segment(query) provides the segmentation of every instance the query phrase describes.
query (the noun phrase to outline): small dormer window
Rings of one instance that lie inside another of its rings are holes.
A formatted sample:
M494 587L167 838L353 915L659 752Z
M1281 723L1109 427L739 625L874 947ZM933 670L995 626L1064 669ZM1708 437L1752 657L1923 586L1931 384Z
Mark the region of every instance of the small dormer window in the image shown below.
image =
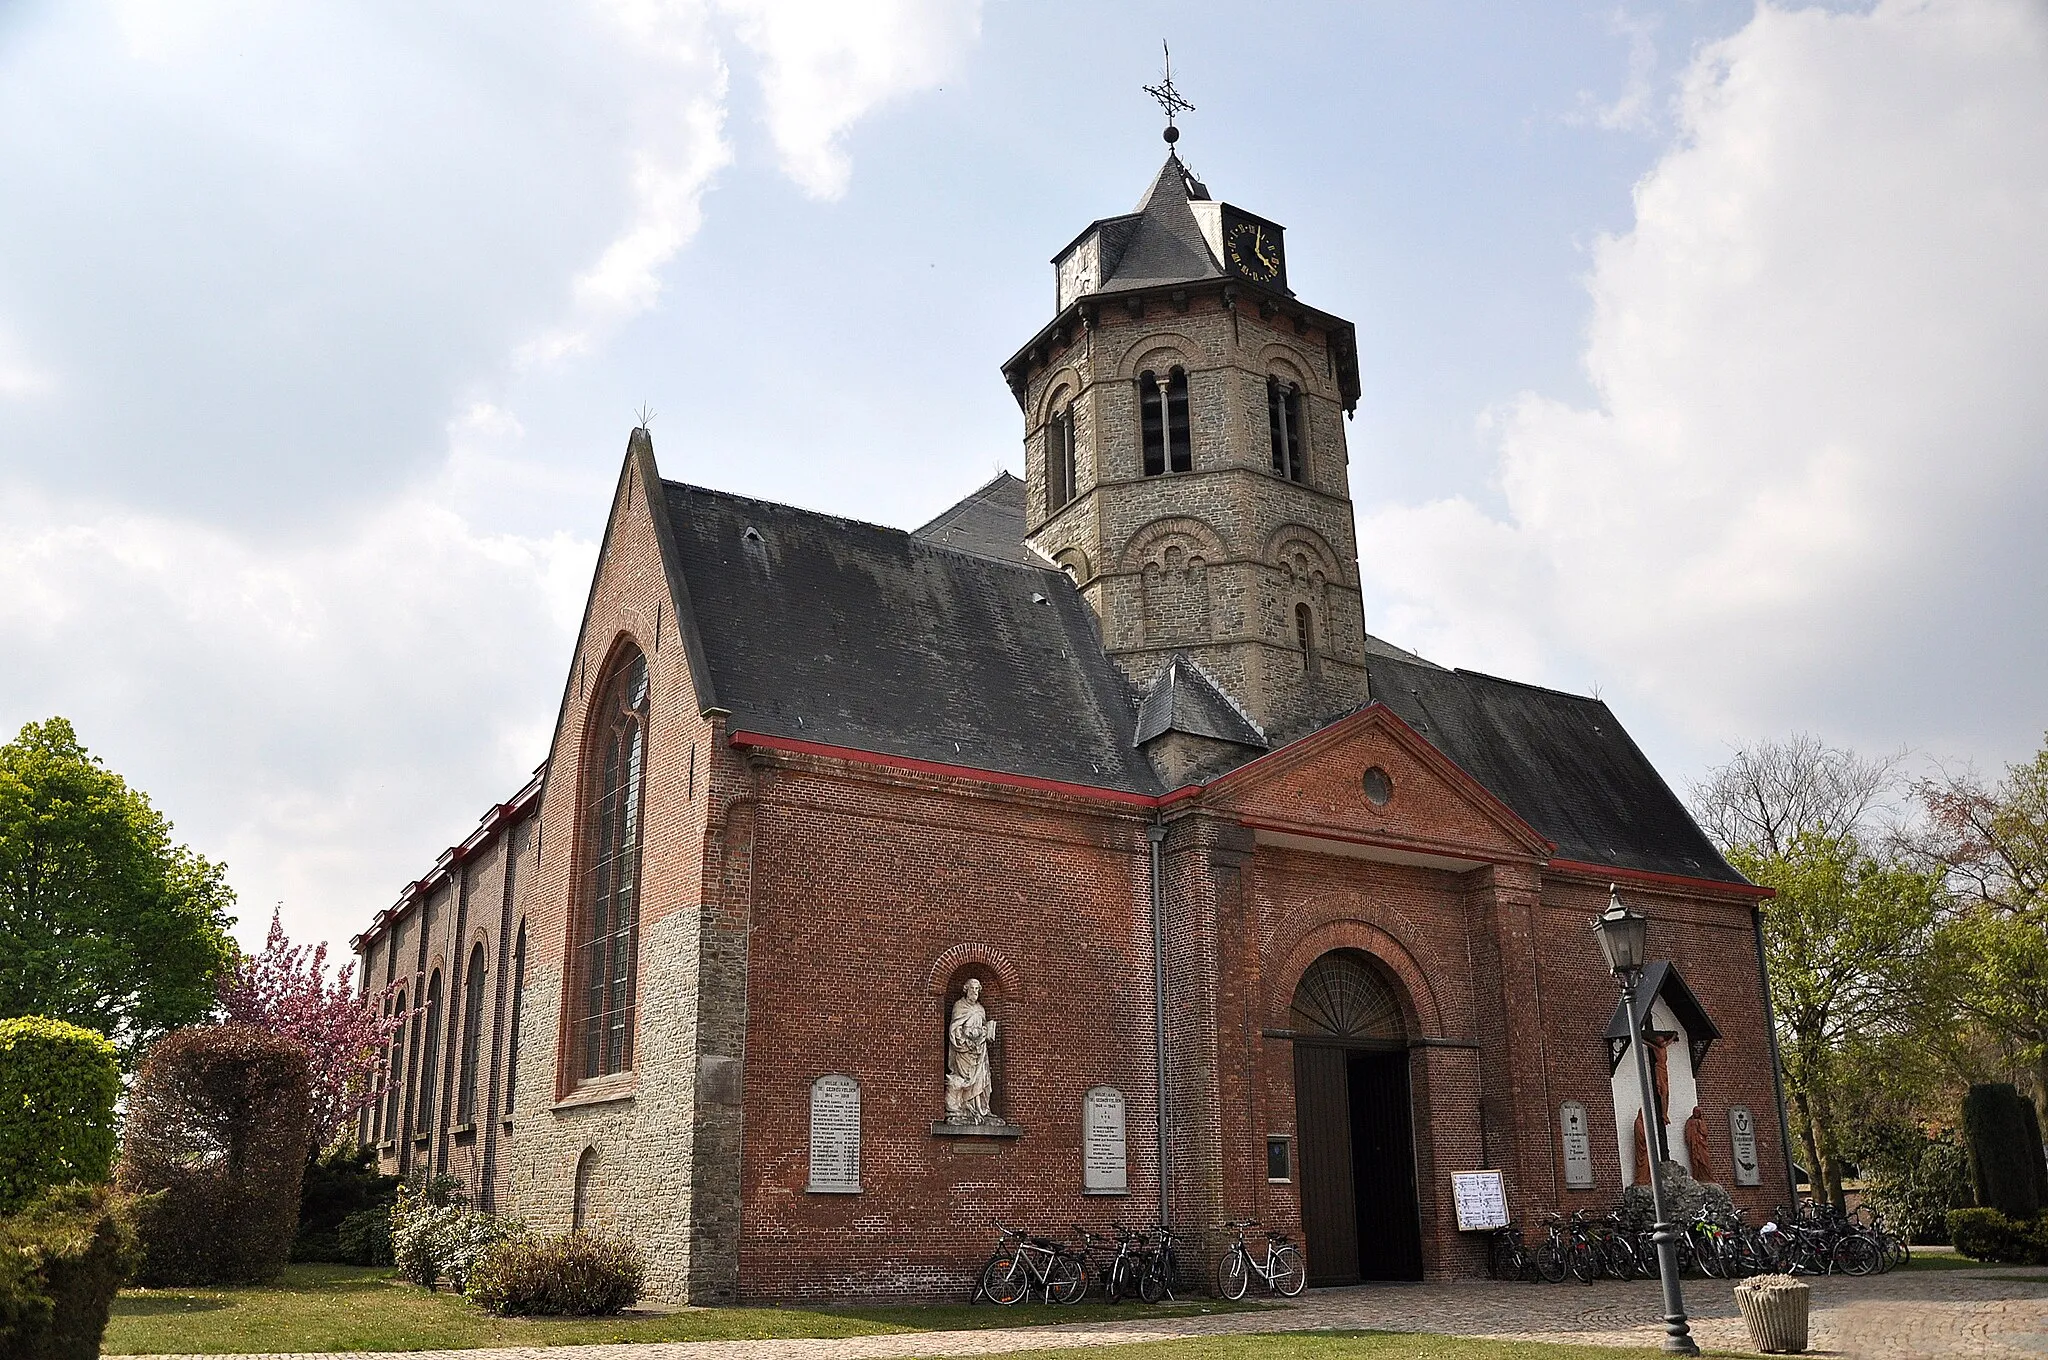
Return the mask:
M1046 424L1045 453L1046 514L1051 515L1072 501L1076 496L1075 427L1073 409L1069 406L1055 413Z
M1145 476L1161 475L1167 471L1184 472L1192 470L1191 442L1187 375L1182 367L1174 366L1163 384L1151 370L1141 374L1139 379Z
M1268 377L1268 407L1271 444L1272 469L1277 474L1297 483L1305 480L1302 452L1300 389L1294 384L1275 377Z

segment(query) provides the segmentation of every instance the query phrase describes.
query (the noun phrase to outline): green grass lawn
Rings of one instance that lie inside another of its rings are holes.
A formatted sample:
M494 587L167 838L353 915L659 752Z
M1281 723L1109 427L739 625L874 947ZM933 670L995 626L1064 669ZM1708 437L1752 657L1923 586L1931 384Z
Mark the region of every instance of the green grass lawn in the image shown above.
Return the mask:
M1240 1310L1258 1305L1206 1301L1158 1306L1085 1304L1070 1307L945 1305L807 1309L726 1307L600 1319L495 1319L448 1292L431 1293L397 1280L388 1269L294 1264L276 1286L125 1291L116 1299L102 1349L107 1354L226 1354L301 1351L390 1351L507 1346L532 1347L593 1343L859 1336L882 1333L1084 1322L1142 1313L1156 1317Z

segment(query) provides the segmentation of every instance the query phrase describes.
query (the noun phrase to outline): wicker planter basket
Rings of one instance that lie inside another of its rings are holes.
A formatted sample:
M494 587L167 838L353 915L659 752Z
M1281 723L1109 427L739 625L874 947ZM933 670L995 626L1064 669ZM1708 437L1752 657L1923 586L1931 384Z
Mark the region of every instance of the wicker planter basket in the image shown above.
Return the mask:
M1765 1353L1803 1353L1808 1346L1810 1291L1807 1284L1790 1275L1768 1274L1742 1281L1735 1286L1734 1295L1753 1344L1758 1351Z

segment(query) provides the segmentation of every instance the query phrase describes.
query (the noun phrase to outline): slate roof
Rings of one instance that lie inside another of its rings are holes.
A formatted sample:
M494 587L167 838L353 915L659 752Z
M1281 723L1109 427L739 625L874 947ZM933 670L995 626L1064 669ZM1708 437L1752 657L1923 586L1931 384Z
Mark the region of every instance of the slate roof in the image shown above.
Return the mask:
M1383 703L1557 846L1559 858L1731 883L1747 882L1721 857L1604 702L1472 672L1368 654L1369 697Z
M1261 749L1268 744L1257 726L1234 705L1201 667L1184 655L1175 655L1158 676L1142 701L1137 720L1136 741L1140 746L1171 730Z
M1005 471L912 533L918 539L987 557L1040 569L1049 565L1025 544L1026 516L1026 487L1024 481Z
M731 712L730 729L1136 793L1157 794L1162 787L1134 742L1135 696L1102 647L1091 612L1064 573L943 546L922 536L668 481L664 485L677 558L716 702Z
M1213 255L1189 204L1192 198L1208 199L1207 190L1194 181L1176 155L1170 154L1130 220L1129 237L1113 262L1109 257L1110 238L1105 234L1100 293L1221 277L1224 271Z

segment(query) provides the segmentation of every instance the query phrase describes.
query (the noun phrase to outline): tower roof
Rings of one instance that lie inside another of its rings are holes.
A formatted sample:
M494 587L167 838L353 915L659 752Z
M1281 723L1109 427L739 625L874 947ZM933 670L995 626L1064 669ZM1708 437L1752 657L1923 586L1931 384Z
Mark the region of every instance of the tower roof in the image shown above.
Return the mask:
M1191 204L1212 202L1205 186L1193 177L1175 153L1171 153L1130 217L1131 227L1114 259L1109 258L1107 232L1099 292L1105 292L1221 277L1224 273Z

